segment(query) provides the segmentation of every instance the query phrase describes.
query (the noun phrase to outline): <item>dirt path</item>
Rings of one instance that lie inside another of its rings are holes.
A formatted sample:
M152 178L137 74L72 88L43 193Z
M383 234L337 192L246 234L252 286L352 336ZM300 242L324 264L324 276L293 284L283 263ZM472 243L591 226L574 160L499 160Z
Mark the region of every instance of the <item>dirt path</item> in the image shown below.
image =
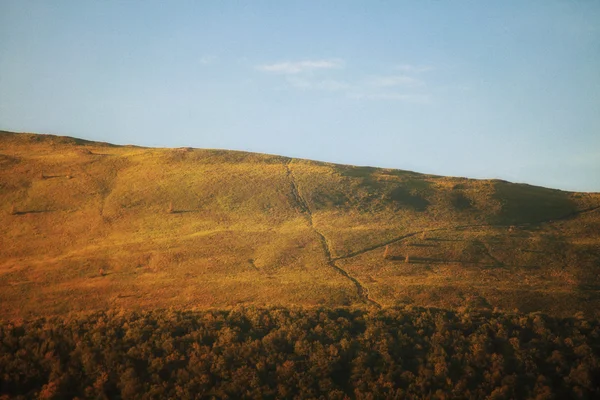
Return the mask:
M504 263L499 259L492 254L492 250L490 245L489 244L479 240L476 240L475 243L480 246L486 256L494 262L496 266L504 266Z
M311 228L318 237L326 257L329 266L341 275L353 282L359 295L364 298L366 302L379 308L383 307L370 297L368 288L364 286L355 278L342 268L337 265L336 261L352 258L365 253L382 248L388 245L425 233L443 231L448 231L487 227L494 228L525 227L542 224L551 224L551 223L569 219L581 214L592 212L600 209L600 206L592 207L574 212L567 215L533 223L513 224L500 225L492 224L481 224L461 225L423 230L407 233L380 243L337 257L332 256L331 246L323 233L316 228L313 221L313 215L308 204L299 191L294 174L289 165L292 160L291 158L285 165L289 179L291 183L291 192L300 212L305 216ZM492 255L489 248L483 243L482 243L488 256L495 262L500 265L504 264Z
M100 164L108 168L100 171L90 171L92 166L94 166L101 161L95 160L83 165L74 173L86 175L97 188L99 199L99 214L105 223L110 221L104 214L107 201L113 190L119 174L127 165L126 161L120 160L105 161L110 163L110 167Z
M548 224L569 219L579 215L589 213L600 209L600 206L593 207L577 211L563 216L537 222L533 223L513 224L507 224L503 225L497 224L483 224L461 225L432 229L417 231L408 233L360 250L355 251L332 259L333 261L346 259L355 257L362 254L369 252L406 239L424 233L443 231L461 230L463 229L487 227L492 228L508 228L512 226L519 228L543 224ZM490 258L494 258L490 253ZM489 254L489 249L487 249Z
M309 206L305 200L299 192L295 177L289 165L291 158L285 165L291 185L291 190L293 197L301 212L306 218L311 228L318 237L327 260L327 264L338 273L343 276L354 284L357 290L358 295L364 299L367 303L379 308L381 308L381 304L370 298L368 288L364 287L357 279L352 276L345 270L337 265L334 258L332 256L331 247L326 237L315 226L313 222L313 216Z
M333 260L341 260L351 258L383 247L403 240L424 233L455 229L461 228L463 227L449 227L445 228L442 228L425 230L408 233L401 236L397 237L391 239L366 248L337 257ZM476 226L481 226L480 224Z

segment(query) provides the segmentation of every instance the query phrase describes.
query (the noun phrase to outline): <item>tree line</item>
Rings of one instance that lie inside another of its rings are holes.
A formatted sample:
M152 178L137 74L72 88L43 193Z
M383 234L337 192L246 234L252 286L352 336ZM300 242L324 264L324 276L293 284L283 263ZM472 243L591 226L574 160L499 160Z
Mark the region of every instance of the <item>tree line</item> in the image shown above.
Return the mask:
M365 399L395 398L420 399L488 398L495 399L533 398L537 399L600 398L600 323L580 316L559 319L543 315L478 311L455 312L437 309L408 307L380 310L334 309L238 308L226 311L185 312L164 310L141 312L109 311L85 315L36 319L19 323L0 321L0 399L23 398L64 399L69 398L124 399L207 398L226 399L249 398L272 399L280 398Z

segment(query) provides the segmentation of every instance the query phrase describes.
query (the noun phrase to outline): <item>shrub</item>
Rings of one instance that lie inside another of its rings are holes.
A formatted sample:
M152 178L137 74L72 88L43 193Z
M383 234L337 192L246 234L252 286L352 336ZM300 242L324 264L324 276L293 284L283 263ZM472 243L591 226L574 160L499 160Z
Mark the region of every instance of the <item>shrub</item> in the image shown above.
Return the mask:
M384 259L390 259L391 257L389 253L389 245L386 245L385 248L383 256Z

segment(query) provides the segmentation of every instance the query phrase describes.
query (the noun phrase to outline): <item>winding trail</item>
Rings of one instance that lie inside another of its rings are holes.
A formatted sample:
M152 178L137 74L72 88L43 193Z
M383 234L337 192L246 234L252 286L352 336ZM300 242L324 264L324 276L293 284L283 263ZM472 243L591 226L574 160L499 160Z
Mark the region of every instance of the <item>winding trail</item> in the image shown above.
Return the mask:
M402 235L356 251L337 257L332 256L331 246L324 234L315 227L313 220L313 215L306 201L302 196L299 191L294 174L289 165L293 159L289 159L285 164L287 175L290 181L292 195L299 209L300 213L305 216L310 227L318 237L327 260L327 264L338 273L352 282L355 286L359 295L369 304L381 309L381 305L370 297L368 288L364 286L355 278L342 268L337 265L336 261L352 258L365 253L382 248L388 245L425 233L443 231L453 231L472 228L479 228L483 227L492 228L525 227L536 225L556 222L569 219L579 215L599 210L600 206L596 206L576 211L562 216L540 221L518 224L488 224L484 223L452 226L433 229L428 229L407 233ZM490 258L499 265L503 265L503 263L492 255L489 248L482 242L485 251Z
M490 245L482 241L477 240L476 243L479 244L484 251L487 256L494 262L496 266L502 266L506 265L500 260L492 254Z
M563 216L553 218L536 222L531 222L519 224L482 224L460 225L433 229L429 229L407 233L405 234L371 246L338 257L332 258L333 261L351 258L383 247L387 245L402 241L408 238L424 233L443 231L449 231L480 227L499 228L507 228L512 226L517 227L526 227L541 224L551 223L569 219L579 215L589 213L600 209L600 206L596 206L576 211ZM490 257L494 259L494 258L490 253ZM504 263L497 261L501 264Z
M351 258L383 247L403 240L417 235L424 232L430 232L437 231L445 229L450 229L448 228L442 228L438 229L412 232L398 237L393 238L384 242L379 243L347 254L342 256L337 257L333 259L334 261L346 259Z
M326 237L315 226L313 222L313 216L308 204L299 192L295 177L289 165L292 160L291 158L285 165L290 182L292 195L301 212L306 218L310 227L318 237L327 260L327 265L354 284L357 290L358 295L363 298L365 302L381 309L383 307L377 302L370 298L368 288L364 287L359 281L342 268L339 267L332 256L331 247Z

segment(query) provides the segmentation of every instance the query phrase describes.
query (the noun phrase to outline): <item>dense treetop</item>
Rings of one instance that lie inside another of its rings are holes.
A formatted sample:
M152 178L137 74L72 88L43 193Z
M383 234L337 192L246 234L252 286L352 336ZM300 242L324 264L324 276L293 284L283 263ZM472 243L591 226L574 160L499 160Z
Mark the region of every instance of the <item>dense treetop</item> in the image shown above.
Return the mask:
M409 307L372 311L341 309L272 309L238 308L228 311L181 312L169 311L137 312L101 312L88 315L5 323L0 324L0 394L1 398L112 398L135 399L192 398L321 398L325 399L430 398L534 398L538 399L569 398L598 398L600 394L600 323L581 317L559 319L537 314L462 312Z

